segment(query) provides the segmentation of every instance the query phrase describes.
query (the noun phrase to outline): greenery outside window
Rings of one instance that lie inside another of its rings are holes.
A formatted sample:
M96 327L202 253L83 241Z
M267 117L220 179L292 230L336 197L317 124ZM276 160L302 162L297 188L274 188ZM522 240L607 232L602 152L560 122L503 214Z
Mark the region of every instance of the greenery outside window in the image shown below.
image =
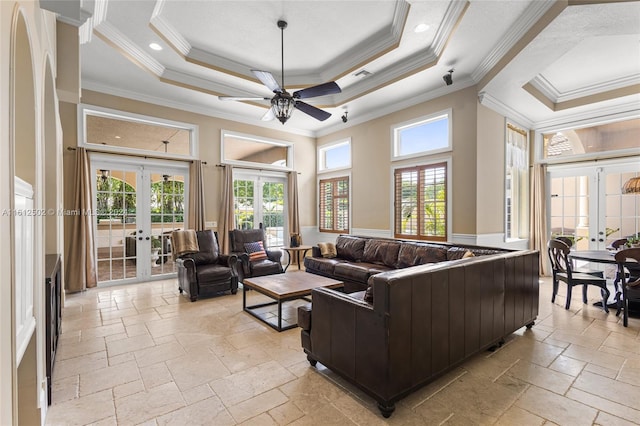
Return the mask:
M507 240L512 239L520 239L527 238L528 219L529 177L528 171L529 157L528 132L510 123L507 123L506 130L505 159L505 237Z
M422 117L418 119L396 125L392 129L393 151L392 155L394 159L398 159L438 153L452 151L451 110L446 111Z
M395 223L394 237L399 238L405 238L443 241L447 241L448 217L447 170L447 162L396 169L394 173L394 219Z
M321 179L319 185L320 202L319 203L319 232L349 233L349 177L344 176L327 179Z

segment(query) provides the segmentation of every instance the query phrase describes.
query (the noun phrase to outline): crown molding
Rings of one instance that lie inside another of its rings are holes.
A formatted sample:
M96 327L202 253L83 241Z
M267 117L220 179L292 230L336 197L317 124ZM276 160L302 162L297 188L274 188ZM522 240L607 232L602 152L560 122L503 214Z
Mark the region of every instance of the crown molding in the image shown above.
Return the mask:
M341 123L325 128L321 129L316 132L318 137L325 136L343 129L367 122L414 106L467 88L476 85L470 78L464 80L456 81L456 86L455 90L451 90L448 86L441 87L435 90L429 91L406 99L401 102L395 102L383 108L379 108L374 111L367 112L356 116L349 116L348 124Z
M485 91L483 91L478 93L478 100L480 104L491 109L496 112L519 123L523 126L529 128L533 128L533 122L527 117L502 102Z
M118 29L108 22L104 22L94 28L94 33L121 53L132 61L156 76L161 76L166 68L158 61L141 49L134 43L119 31Z
M609 107L600 108L583 112L545 120L534 123L533 129L539 132L547 132L567 128L573 128L589 126L625 119L640 118L639 95L625 103Z
M164 0L158 0L155 5L151 18L149 22L149 27L181 56L186 57L192 47L188 41L183 37L181 33L161 16L162 11L164 4Z
M470 4L469 1L453 1L449 3L443 19L436 33L431 48L435 55L439 57L445 49L446 44L464 15Z
M530 4L519 19L509 29L499 42L472 73L471 75L474 81L479 82L498 62L530 29L536 22L541 19L548 10L554 5L554 0L545 0L543 1L535 1Z
M561 93L552 83L541 74L532 79L529 83L538 90L546 97L555 104L580 98L587 97L614 90L640 84L640 74L636 74L613 80L607 81Z
M284 127L276 120L269 122L264 122L257 119L253 120L249 119L244 120L236 114L231 114L212 108L201 107L193 104L174 101L169 101L165 99L128 90L117 89L109 86L87 80L83 80L82 85L82 90L89 90L105 94L173 109L186 111L207 116L263 128L309 137L316 137L316 133L311 131L290 127Z

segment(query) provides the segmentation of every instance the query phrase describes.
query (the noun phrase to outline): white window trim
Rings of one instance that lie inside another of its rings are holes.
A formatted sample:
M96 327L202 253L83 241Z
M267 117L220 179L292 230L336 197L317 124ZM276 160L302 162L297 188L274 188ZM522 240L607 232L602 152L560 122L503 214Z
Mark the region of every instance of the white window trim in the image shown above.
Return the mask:
M504 180L503 185L505 193L504 194L504 204L503 208L504 216L504 242L511 243L524 241L528 241L529 237L529 232L526 232L528 238L514 237L507 238L507 215L506 192L506 148L508 132L508 125L510 124L526 131L527 133L527 147L529 164L531 162L530 158L531 154L531 130L517 121L509 118L506 118L504 122L504 140L505 158L503 167L504 173ZM527 219L527 223L525 228L525 232L529 227L531 218L529 212L530 201L526 203ZM527 166L528 170L528 175L529 183L531 180L531 170L529 166ZM530 194L527 194L528 198L530 198Z
M227 164L252 168L256 168L280 171L290 171L295 170L294 163L294 143L279 140L222 129L221 131L220 148L220 156L222 164ZM278 165L237 160L230 160L225 157L225 141L226 137L232 137L246 140L257 143L262 143L274 146L287 147L287 163L290 166L282 166Z
M317 152L317 157L318 161L317 168L317 172L322 174L332 172L334 171L347 170L351 169L352 165L352 150L351 137L319 146L318 145ZM324 164L324 157L323 153L330 149L338 147L344 145L349 145L349 163L347 166L331 168L327 168Z
M413 161L400 164L395 164L391 167L390 176L390 200L392 200L390 208L390 227L392 234L395 234L395 170L412 167L425 166L446 162L447 182L447 241L451 241L452 236L453 210L453 190L452 157L446 156L447 157L429 158L422 161Z
M392 125L390 130L391 150L391 161L400 161L414 158L427 156L453 151L453 129L452 125L453 121L452 110L450 107L449 109L444 110L403 122ZM448 124L448 143L447 147L406 155L397 155L397 135L400 130L418 125L425 122L431 121L442 116L446 116Z
M640 115L637 110L633 110L604 116L592 117L571 122L557 123L545 126L534 127L535 134L533 140L535 150L534 155L536 164L546 164L550 165L567 163L572 162L584 162L594 160L627 156L640 155L640 148L636 149L632 148L614 151L580 154L571 157L544 159L543 134L590 127L622 121L630 120L636 118L640 118Z
M117 110L92 105L80 104L78 110L77 120L78 134L78 146L94 150L98 150L102 152L123 153L135 155L145 154L161 158L179 159L190 160L198 158L198 126L193 124L175 121ZM169 127L186 130L190 132L189 155L151 151L133 148L93 144L86 141L87 134L86 125L86 116L90 115L116 119L147 124Z

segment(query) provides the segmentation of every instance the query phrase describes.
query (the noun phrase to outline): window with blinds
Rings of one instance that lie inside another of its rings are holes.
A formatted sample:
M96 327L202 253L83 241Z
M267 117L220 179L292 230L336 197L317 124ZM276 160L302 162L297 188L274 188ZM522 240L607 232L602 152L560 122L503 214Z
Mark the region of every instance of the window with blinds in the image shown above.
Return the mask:
M333 232L338 233L349 232L349 177L337 177L329 179L321 179L319 185L320 202L319 205L319 232Z
M395 238L404 238L447 241L447 163L442 163L398 169L394 171L395 215Z

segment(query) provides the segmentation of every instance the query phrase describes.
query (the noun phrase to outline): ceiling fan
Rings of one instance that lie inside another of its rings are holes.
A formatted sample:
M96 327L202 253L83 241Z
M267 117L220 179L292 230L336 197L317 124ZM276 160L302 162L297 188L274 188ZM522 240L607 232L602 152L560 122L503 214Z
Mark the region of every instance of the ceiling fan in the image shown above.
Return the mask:
M323 110L301 101L300 99L304 99L333 94L342 92L340 88L334 81L303 89L296 91L291 94L286 91L284 83L284 30L288 25L286 21L280 20L276 23L281 30L282 83L280 85L269 71L251 70L254 75L268 88L276 94L273 98L263 97L253 97L219 96L218 98L224 101L229 100L238 101L261 100L271 100L271 107L261 119L267 121L277 118L283 124L289 119L294 108L299 110L318 120L323 121L329 118L331 114Z

